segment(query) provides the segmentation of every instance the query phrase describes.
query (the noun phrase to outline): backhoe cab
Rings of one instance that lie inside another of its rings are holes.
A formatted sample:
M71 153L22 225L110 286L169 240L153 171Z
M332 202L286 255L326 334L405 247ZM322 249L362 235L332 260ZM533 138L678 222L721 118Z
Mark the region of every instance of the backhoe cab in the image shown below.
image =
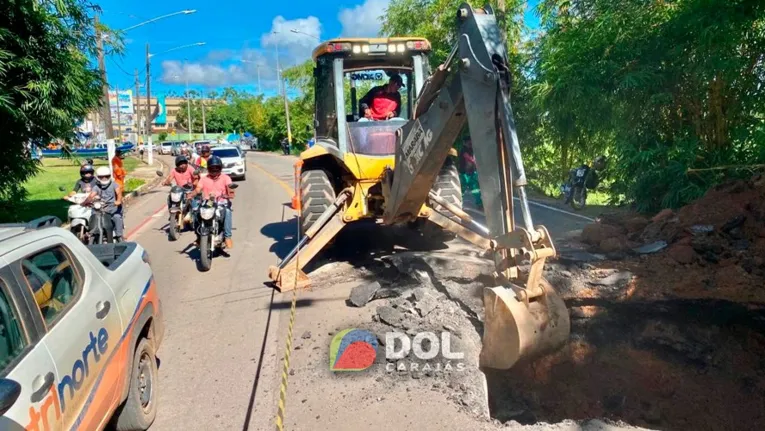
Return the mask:
M494 253L496 286L484 289L485 321L480 366L507 370L522 359L529 359L561 346L568 338L571 323L564 302L541 275L546 259L557 254L546 227L533 225L525 191L526 179L510 101L510 80L504 41L491 8L475 9L463 2L456 14L459 26L457 42L446 61L431 73L426 59L431 45L423 38L337 39L323 43L314 51L316 96L315 127L316 145L302 153L300 242L282 262L269 269L269 276L283 292L310 284L302 269L347 223L364 218L375 218L387 225L406 223L440 227ZM454 155L453 144L466 124L470 129L487 226L483 226L463 211L459 175L449 154ZM369 89L386 83L394 73L401 77L401 105L396 118L365 122L361 101ZM517 195L522 223L516 222L514 190Z

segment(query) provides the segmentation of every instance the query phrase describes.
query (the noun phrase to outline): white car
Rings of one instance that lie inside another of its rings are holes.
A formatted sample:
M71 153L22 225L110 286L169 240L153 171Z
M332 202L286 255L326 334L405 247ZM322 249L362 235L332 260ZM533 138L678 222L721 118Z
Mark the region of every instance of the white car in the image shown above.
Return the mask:
M161 142L159 150L159 154L168 155L172 154L172 150L173 142Z
M223 172L235 180L246 180L247 165L246 167L245 153L237 146L231 145L222 145L211 148L211 155L219 157L223 164Z
M64 429L100 430L115 416L116 429L148 429L156 417L158 373L156 354L164 333L161 306L148 256L140 245L131 242L85 246L54 217L45 217L26 224L0 224L0 389L1 429L59 430Z

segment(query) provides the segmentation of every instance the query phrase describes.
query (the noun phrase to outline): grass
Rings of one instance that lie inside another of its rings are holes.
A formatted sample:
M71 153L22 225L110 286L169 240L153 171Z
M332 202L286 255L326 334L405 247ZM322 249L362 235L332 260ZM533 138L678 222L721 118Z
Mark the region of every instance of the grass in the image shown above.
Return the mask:
M58 217L64 222L67 218L67 210L70 203L61 199L73 189L75 183L79 178L79 164L74 160L48 158L43 160L40 172L24 184L27 191L27 200L24 206L12 214L0 214L0 222L9 222L28 221L46 215L52 215ZM139 164L140 160L127 156L123 161L124 168L128 173L133 171ZM144 180L128 178L126 182L126 190L131 191L143 184ZM94 160L94 166L107 166L106 160ZM60 191L58 187L63 187L66 191Z

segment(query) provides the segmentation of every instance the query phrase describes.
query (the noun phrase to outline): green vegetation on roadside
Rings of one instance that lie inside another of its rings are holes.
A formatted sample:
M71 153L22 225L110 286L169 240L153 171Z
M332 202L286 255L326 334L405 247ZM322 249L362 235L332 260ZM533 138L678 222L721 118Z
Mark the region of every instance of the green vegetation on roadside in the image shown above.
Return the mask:
M27 194L27 200L11 211L1 213L0 222L11 222L28 221L46 215L54 215L65 221L67 217L67 209L70 204L61 198L70 192L79 178L79 165L72 160L60 159L44 159L39 173L23 184ZM131 157L126 157L123 161L124 167L128 174L134 170L139 165L140 161ZM143 180L128 178L125 185L126 191L132 184L133 190L145 182ZM94 160L95 166L107 165L105 160ZM58 187L63 187L65 191L60 191Z

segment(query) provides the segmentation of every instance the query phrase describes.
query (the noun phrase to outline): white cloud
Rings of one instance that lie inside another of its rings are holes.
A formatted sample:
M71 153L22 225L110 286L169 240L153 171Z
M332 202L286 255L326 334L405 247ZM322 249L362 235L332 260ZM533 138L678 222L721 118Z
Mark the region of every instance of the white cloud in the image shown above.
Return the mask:
M306 60L310 57L312 51L319 43L321 36L321 24L318 18L312 16L291 20L287 20L282 16L277 16L272 22L272 26L270 32L264 33L261 37L261 46L265 48L269 48L273 50L273 56L278 49L279 55L279 59L285 68Z
M382 25L382 18L391 0L365 0L363 4L350 8L345 8L341 9L338 15L338 19L342 26L342 31L341 35L347 37L374 37L378 36Z

